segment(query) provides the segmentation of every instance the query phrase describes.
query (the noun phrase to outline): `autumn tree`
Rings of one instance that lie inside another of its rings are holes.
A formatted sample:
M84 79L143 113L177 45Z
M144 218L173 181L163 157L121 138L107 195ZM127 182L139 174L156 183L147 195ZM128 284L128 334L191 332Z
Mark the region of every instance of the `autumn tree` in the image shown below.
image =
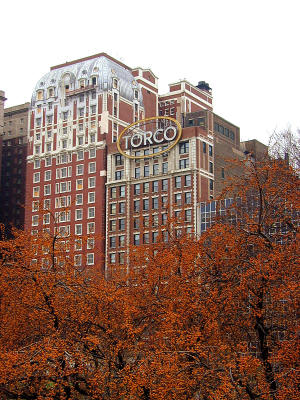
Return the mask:
M267 160L258 164L249 160L241 164L245 171L228 189L236 195L228 214L200 238L192 235L179 237L175 234L176 221L169 220L169 241L130 248L130 264L116 267L108 280L97 269L87 270L75 266L73 249L76 243L70 236L67 249L65 238L43 234L34 237L17 231L13 239L0 241L0 302L0 399L112 399L153 400L172 399L225 400L255 399L268 400L299 399L297 379L299 345L297 335L298 268L299 180L293 169L284 162Z

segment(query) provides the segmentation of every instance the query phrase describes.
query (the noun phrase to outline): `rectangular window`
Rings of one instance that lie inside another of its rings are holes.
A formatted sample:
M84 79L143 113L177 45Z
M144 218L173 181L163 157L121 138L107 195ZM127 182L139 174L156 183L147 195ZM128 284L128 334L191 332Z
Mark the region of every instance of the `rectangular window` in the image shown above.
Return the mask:
M149 193L149 182L145 182L144 184L143 182L143 193Z
M187 204L191 204L192 202L192 194L191 192L187 192L183 195L185 195L185 203Z
M83 203L83 194L76 194L76 205L82 205Z
M87 224L87 234L91 234L95 233L95 223L93 222L91 222Z
M80 112L78 112L79 116L79 117L83 117L84 115L84 108L82 107L81 109L80 107L78 111Z
M191 186L191 175L185 175L184 179L185 181L184 186L188 187Z
M83 150L81 150L77 152L77 161L80 161L84 159L84 154Z
M156 193L157 191L158 193L159 187L159 181L153 181L152 184L152 191Z
M121 231L125 230L125 219L123 218L121 219L119 219L119 230Z
M95 192L88 192L88 203L94 203L95 201Z
M135 246L136 244L136 246L140 244L140 235L141 234L137 233L133 235L133 242Z
M140 167L136 167L138 168L135 168L135 177L136 179L140 178Z
M182 199L181 193L177 193L176 195L175 193L175 202L177 205L181 205L181 197Z
M213 163L211 162L209 162L209 172L212 173L213 173Z
M50 195L51 193L51 185L49 184L50 185L45 185L44 188L44 195Z
M34 215L33 217L32 215L32 226L37 226L39 222L39 216L38 215Z
M119 238L119 245L120 247L124 247L125 245L125 235L120 235Z
M163 179L162 182L162 191L167 191L168 189L168 179Z
M117 188L115 187L111 187L110 192L110 197L112 198L116 198L117 196Z
M209 181L209 186L210 190L213 190L214 186L214 182L211 178Z
M179 162L179 169L181 169L188 168L189 166L189 159L187 158L185 159L180 159Z
M45 166L47 167L52 165L52 161L51 157L46 157L45 160Z
M152 232L152 243L157 243L158 239L158 232Z
M90 108L91 115L92 114L96 114L96 105L92 105Z
M96 171L96 162L90 162L88 167L89 169L89 173L95 173Z
M110 214L115 215L116 213L117 208L116 207L116 203L112 203L111 205L110 203Z
M125 212L125 202L120 202L119 205L119 212L120 214L124 214Z
M88 211L87 215L88 219L95 218L95 207L88 207Z
M111 253L109 256L109 260L111 261L108 261L112 264L115 264L116 262L116 254L115 253Z
M203 153L206 153L206 142L203 142Z
M94 265L94 253L88 253L87 256L87 265Z
M116 238L117 237L113 236L109 238L109 242L110 248L116 248Z
M83 175L84 169L84 168L83 164L80 164L76 166L76 175Z
M140 193L140 184L135 184L134 187L134 195L139 195Z
M148 244L150 240L149 237L149 233L144 233L143 236L143 242L144 244Z
M140 210L140 201L138 200L134 200L134 212L139 212Z
M181 176L178 176L174 178L175 182L174 181L175 185L175 188L181 188Z
M159 205L158 201L158 197L154 197L156 198L152 198L152 209L158 209L158 203Z
M166 225L167 223L167 214L165 213L163 214L162 215L162 225Z
M34 168L36 169L40 168L40 160L39 159L35 159L34 162Z
M124 157L120 154L116 154L115 157L115 165L118 166L124 165Z
M89 158L95 158L96 156L96 149L95 148L91 148L89 151Z
M77 179L76 182L76 190L82 190L83 188L83 179Z
M75 235L82 235L82 224L75 224Z
M144 168L144 177L149 177L149 165L145 165Z
M89 177L88 180L88 188L92 188L96 187L96 177Z
M50 210L51 202L51 200L49 199L45 199L44 202L44 210Z
M76 209L75 212L75 220L82 220L83 216L83 209Z
M225 172L224 168L221 168L221 178L224 179L225 177Z
M143 209L144 211L148 211L149 209L149 199L143 199Z
M110 231L112 231L112 232L116 231L116 220L111 220L110 223Z
M185 142L180 142L179 145L179 154L185 154L189 152L189 142L187 141Z
M125 185L121 185L123 186L120 186L120 197L125 197Z
M133 225L134 229L139 229L140 222L139 218L134 218L133 221Z
M40 187L33 187L33 197L39 197L40 189Z
M124 170L118 170L120 171L115 171L115 180L119 180L123 179L124 175Z
M209 147L209 156L213 156L213 148L210 144Z
M185 210L185 222L191 222L192 220L192 211L190 208L189 210Z
M168 196L162 196L161 199L162 203L162 207L165 208L167 207L168 203Z
M158 175L159 173L159 164L155 163L154 165L153 163L153 175Z
M33 174L33 182L35 183L39 183L40 181L40 172L37 172Z
M44 176L44 180L47 181L51 180L51 170L47 170L46 172L45 170Z
M162 165L162 172L163 174L167 174L168 172L168 162L163 162Z

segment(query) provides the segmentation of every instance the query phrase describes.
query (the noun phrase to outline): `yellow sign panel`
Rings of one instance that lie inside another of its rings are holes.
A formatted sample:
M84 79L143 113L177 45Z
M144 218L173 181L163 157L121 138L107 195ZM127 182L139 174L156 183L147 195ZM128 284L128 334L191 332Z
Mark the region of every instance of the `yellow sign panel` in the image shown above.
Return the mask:
M119 152L125 157L132 159L138 159L149 158L157 156L165 153L169 151L177 144L181 137L182 133L182 128L180 123L175 119L171 117L165 116L157 116L140 120L133 123L126 127L121 133L118 138L117 143L117 147ZM140 147L150 145L157 145L164 142L172 142L169 147L159 152L146 155L131 155L126 153L126 150L129 150L129 145L131 150ZM174 124L170 125L165 128L157 128L154 132L150 131L144 131L140 130L139 126L143 124L146 124L152 121L154 122L158 120L168 120ZM125 139L125 150L122 149L120 143L122 138ZM139 130L132 134L131 130L134 130L135 125ZM126 132L128 134L126 137Z

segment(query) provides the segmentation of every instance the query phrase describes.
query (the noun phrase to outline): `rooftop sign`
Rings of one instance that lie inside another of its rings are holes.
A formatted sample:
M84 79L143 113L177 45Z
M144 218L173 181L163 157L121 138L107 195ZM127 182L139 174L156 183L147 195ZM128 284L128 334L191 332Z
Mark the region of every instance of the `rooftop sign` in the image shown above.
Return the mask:
M177 144L181 137L182 132L182 128L179 122L175 118L164 116L158 116L140 120L133 123L124 129L119 136L117 143L118 151L125 157L132 159L150 158L165 153L170 150ZM145 155L137 155L139 149L143 147L148 147L158 145L163 145L163 144L168 146L161 150L161 151Z

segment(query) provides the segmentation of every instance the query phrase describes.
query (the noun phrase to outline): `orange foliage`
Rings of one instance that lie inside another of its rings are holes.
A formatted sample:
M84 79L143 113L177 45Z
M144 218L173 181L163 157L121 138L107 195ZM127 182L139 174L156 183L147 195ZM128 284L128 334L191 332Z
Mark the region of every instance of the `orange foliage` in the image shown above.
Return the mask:
M30 237L22 232L16 232L14 239L1 242L0 339L0 399L128 399L159 400L166 399L231 400L252 399L271 400L298 399L297 375L299 350L297 335L297 315L299 250L297 244L299 216L299 180L293 171L283 164L266 162L259 164L245 163L245 175L234 183L237 197L244 200L231 206L240 217L236 224L218 223L199 238L185 237L178 239L170 237L170 242L132 248L128 271L117 268L109 281L96 270L88 274L75 268L67 252L52 243L53 238L48 236ZM254 209L242 206L251 198L257 201Z

